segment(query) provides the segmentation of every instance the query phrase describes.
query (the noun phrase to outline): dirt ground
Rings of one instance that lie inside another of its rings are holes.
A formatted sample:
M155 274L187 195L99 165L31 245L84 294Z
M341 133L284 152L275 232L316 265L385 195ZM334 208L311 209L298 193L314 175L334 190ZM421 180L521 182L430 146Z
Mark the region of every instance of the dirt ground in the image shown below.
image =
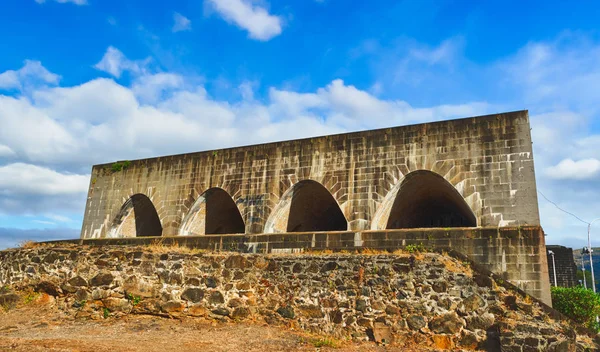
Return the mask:
M154 351L158 352L175 351L179 352L203 350L220 351L328 351L391 351L400 349L387 346L378 346L372 342L356 343L337 340L326 340L322 337L312 336L302 332L255 323L219 323L202 319L186 318L181 320L149 316L135 315L97 320L78 321L66 316L54 306L46 304L29 304L6 312L0 309L0 351L91 351L95 352L122 351ZM332 343L337 344L335 348L329 347Z

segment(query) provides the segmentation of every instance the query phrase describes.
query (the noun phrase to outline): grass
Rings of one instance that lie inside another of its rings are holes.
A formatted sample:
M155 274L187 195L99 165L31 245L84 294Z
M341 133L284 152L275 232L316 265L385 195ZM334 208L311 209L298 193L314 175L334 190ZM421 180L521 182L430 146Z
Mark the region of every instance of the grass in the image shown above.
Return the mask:
M313 338L309 341L313 346L317 348L324 347L334 348L338 348L341 346L341 342L335 339L336 338L326 337L320 337L318 338Z
M35 301L40 297L40 293L29 291L23 298L23 300L25 304L29 304Z
M171 253L175 252L181 254L198 254L205 253L208 251L202 249L192 248L185 246L180 245L179 243L165 244L163 239L159 239L144 247L146 249L151 253L164 254Z
M421 243L417 244L409 244L405 246L405 250L409 253L415 253L426 252L427 250L427 248Z
M34 241L30 240L24 240L19 243L19 247L25 249L30 249L38 247L40 244Z
M470 262L457 260L445 254L443 254L439 259L444 265L446 270L450 272L457 273L461 273L466 275L469 277L473 277L473 270L471 266Z
M106 308L103 308L103 315L104 319L106 319L110 317L110 310L109 312L108 308L104 307Z
M132 304L134 306L138 305L141 301L141 297L139 296L135 296L131 294L129 294L128 293L127 298Z
M130 161L126 160L127 161L120 162L116 162L111 165L111 170L114 174L114 172L119 172L126 169L131 165Z

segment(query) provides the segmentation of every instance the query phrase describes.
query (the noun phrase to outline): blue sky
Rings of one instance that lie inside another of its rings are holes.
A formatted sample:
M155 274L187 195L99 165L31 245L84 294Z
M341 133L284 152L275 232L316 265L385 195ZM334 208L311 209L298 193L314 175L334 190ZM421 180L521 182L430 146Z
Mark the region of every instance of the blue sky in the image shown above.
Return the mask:
M126 1L106 0L4 0L0 8L0 123L0 248L14 245L20 241L77 237L80 229L91 165L121 159L132 159L270 141L524 109L530 109L538 187L550 200L588 221L600 216L600 33L598 26L600 7L597 1L390 1L294 0L277 2L266 0ZM582 247L586 237L586 225L563 213L540 196L540 212L548 243Z

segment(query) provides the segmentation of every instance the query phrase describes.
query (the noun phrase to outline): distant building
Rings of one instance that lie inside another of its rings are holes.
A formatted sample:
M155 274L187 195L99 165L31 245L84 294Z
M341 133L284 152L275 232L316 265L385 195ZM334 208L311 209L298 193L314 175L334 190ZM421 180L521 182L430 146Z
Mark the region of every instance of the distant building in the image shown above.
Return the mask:
M554 252L554 264L556 267L557 285L561 287L573 287L579 285L576 276L577 268L574 260L572 248L556 245L547 245L545 250ZM555 282L554 277L554 272L552 255L548 255L548 270L551 284L553 287Z

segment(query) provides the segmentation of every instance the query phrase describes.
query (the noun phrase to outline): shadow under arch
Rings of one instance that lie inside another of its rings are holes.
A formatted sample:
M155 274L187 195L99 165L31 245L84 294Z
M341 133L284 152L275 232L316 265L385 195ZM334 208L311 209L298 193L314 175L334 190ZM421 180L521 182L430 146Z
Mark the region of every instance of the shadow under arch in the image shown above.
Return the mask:
M406 175L400 183L395 187L381 205L379 212L373 219L372 229L428 228L443 227L477 227L477 220L474 213L460 193L442 176L429 170L417 170Z
M303 180L293 185L289 190L285 192L269 217L265 225L265 233L303 232L324 231L344 231L348 229L348 223L338 203L327 189L321 183L311 180Z
M150 198L143 194L134 194L124 203L119 212L113 221L112 227L110 233L110 237L158 237L162 235L163 228L155 207Z
M184 218L178 234L182 236L191 235L220 234L245 233L245 225L240 212L229 193L222 189L217 187L212 187L200 195Z

